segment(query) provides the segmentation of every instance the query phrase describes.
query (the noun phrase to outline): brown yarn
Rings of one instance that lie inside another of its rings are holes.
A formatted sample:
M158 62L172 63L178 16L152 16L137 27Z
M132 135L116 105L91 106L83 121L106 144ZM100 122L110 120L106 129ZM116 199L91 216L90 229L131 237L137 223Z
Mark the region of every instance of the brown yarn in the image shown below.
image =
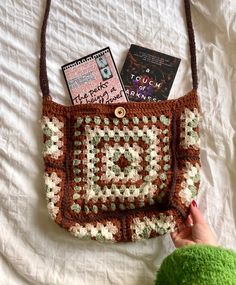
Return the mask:
M187 26L189 41L190 51L191 61L192 79L193 89L197 90L198 86L197 66L196 58L196 54L195 39L193 27L192 23L192 19L190 5L189 0L184 0L185 6L185 12L186 16Z
M41 42L40 73L40 83L43 96L43 124L45 149L44 156L46 175L59 177L53 197L48 198L50 203L54 203L54 211L51 215L57 224L70 231L77 225L87 228L92 226L96 227L99 223L106 226L109 221L117 230L113 235L113 239L117 241L130 241L141 238L134 229L135 223L142 222L164 215L173 217L177 227L185 221L189 212L189 207L184 204L180 194L186 179L186 164L194 165L199 164L199 148L192 143L188 146L183 145L183 133L187 136L186 127L182 123L186 109L193 114L199 109L197 91L197 72L194 36L192 25L189 1L184 0L190 45L193 90L178 99L156 102L132 102L107 105L103 104L84 104L66 107L55 102L50 97L46 67L46 28L50 7L50 0L48 0L42 27ZM106 149L110 147L113 151L118 148L126 150L126 155L122 154L117 159L110 157L114 163L112 167L128 175L131 161L137 166L136 177L115 179L108 177L109 169L108 157L111 152ZM150 178L150 167L153 160L155 164L155 171L159 174L151 182L148 194L142 194L143 179ZM161 158L155 161L147 154L150 147L150 138L147 134L147 131L158 132L153 152ZM124 107L126 112L125 120L116 118L115 111L117 107ZM111 196L105 196L105 188L111 189L115 186L120 191L121 195ZM140 193L136 196L131 193L127 196L124 195L122 186L129 190L132 186ZM156 236L158 232L147 227L149 238ZM135 161L130 153L131 150L135 150L139 158L139 162ZM199 133L198 126L193 126L192 131L195 135ZM102 190L103 196L97 197L97 188ZM89 157L93 160L92 165L88 167ZM142 131L142 135L137 136L137 130ZM52 134L54 128L58 130L56 134ZM130 132L129 136L125 138L125 132ZM198 180L195 184L197 190L199 186ZM93 176L87 176L92 170ZM77 210L71 208L76 204ZM167 170L163 170L166 166L170 166ZM153 194L150 187L154 187ZM78 126L78 119L81 121Z
M41 31L41 44L40 63L40 85L42 92L43 96L49 96L49 88L47 72L46 59L46 34L47 22L49 14L51 2L51 0L47 0L45 12L42 26Z

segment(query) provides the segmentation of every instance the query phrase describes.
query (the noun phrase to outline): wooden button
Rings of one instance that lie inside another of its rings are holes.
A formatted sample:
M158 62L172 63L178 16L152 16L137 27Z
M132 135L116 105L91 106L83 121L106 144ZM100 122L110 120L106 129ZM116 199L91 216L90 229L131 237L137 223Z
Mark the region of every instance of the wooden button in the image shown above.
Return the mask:
M115 110L115 116L118 118L123 118L125 116L126 112L125 108L121 107L117 107Z

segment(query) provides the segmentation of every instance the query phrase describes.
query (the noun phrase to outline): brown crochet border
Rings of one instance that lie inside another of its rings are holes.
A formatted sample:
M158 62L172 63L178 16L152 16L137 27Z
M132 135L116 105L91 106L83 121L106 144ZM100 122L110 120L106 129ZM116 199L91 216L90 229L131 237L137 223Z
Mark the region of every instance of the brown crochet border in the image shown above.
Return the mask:
M169 202L167 207L171 207L173 209L165 211L173 211L175 215L175 219L180 222L184 220L187 216L185 208L174 203L177 180L181 177L181 173L178 173L178 163L182 161L194 160L199 162L199 151L192 150L187 155L179 149L178 136L178 128L179 124L178 119L178 113L174 111L180 107L190 107L198 108L197 95L196 91L198 86L196 55L194 33L192 22L190 6L189 0L184 0L186 18L189 40L190 54L191 60L192 80L193 90L180 98L156 103L124 103L118 105L127 108L133 114L145 110L146 115L149 109L150 113L155 109L167 112L171 109L174 120L173 129L172 150L173 164L172 185L171 190L169 193ZM47 0L41 33L41 45L40 68L40 84L43 96L43 114L47 115L47 113L52 114L51 110L53 110L53 115L57 116L70 116L66 114L80 111L85 114L96 113L101 106L81 105L67 107L52 101L49 90L46 61L46 32L47 22L50 10L51 0ZM155 205L139 209L119 211L118 214L121 213L118 217L120 221L122 233L123 237L118 239L126 240L130 240L127 231L127 220L137 212L150 215L157 212ZM66 173L66 183L64 195L69 191L69 181L70 177L69 158L68 151L66 151L66 161L65 165L55 163L45 158L45 167L52 167ZM67 222L71 223L63 214L64 207L69 206L62 203L58 216L62 214L56 221L60 225L69 228L65 226ZM107 214L112 218L116 218L117 216L117 212L104 213L104 216L101 214L93 220L100 221L108 216ZM66 127L66 142L69 143L70 132L70 128ZM116 108L116 104L102 107L105 113L106 113L107 108ZM66 119L66 124L69 124L70 118ZM62 184L64 189L64 181Z
M174 197L176 190L176 183L177 177L182 180L182 174L178 172L178 163L182 161L190 161L188 160L199 162L199 150L190 150L182 152L179 146L179 140L178 127L180 123L179 117L182 111L185 107L194 108L198 108L198 99L195 91L191 91L183 97L165 102L165 109L168 105L172 114L172 121L171 125L172 133L171 147L172 157L172 176L171 189L168 194L168 204L163 208L159 203L157 208L157 204L145 206L144 208L120 210L104 212L100 212L99 215L88 216L86 213L81 217L67 218L66 213L70 207L67 193L70 191L70 168L69 164L70 158L70 150L72 147L71 141L73 135L71 131L70 114L75 115L77 114L84 115L91 113L89 107L94 110L94 106L85 105L88 109L82 111L80 106L65 107L50 100L50 102L44 110L45 115L53 114L54 115L59 113L65 120L66 124L65 131L65 139L68 147L65 150L65 161L64 165L57 164L46 159L45 163L46 167L51 167L63 171L66 177L63 192L64 194L61 201L60 214L60 218L55 220L59 225L67 229L74 223L79 223L83 224L116 219L120 220L121 226L122 237L120 237L122 241L127 241L131 239L129 225L129 220L136 215L140 216L149 216L156 215L161 212L172 212L178 224L186 220L188 213L188 208L179 206L179 200L176 204ZM101 105L96 108L98 114L104 114L103 110L107 106ZM152 103L152 111L146 109L143 115L154 112L155 108L154 105L158 105L158 103ZM128 105L136 105L136 103L127 103L123 105L127 108ZM112 112L111 106L109 106L109 113ZM181 102L186 102L190 104L181 104ZM128 106L132 108L136 106ZM73 108L72 112L69 111Z

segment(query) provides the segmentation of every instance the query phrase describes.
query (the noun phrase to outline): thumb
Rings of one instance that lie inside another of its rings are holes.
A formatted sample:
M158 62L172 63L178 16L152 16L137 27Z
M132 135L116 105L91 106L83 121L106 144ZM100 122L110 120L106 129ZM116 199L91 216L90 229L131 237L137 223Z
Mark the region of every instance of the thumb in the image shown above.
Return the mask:
M198 223L203 224L205 224L205 222L204 218L202 214L197 206L197 203L193 200L190 207L190 211L191 217L193 221L194 224Z

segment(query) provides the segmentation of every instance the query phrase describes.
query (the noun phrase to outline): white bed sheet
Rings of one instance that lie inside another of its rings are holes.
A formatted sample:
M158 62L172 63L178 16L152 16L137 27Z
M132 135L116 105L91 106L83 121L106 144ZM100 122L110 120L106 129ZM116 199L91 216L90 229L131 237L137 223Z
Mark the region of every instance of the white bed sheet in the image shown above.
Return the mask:
M95 242L77 240L48 218L43 186L42 138L39 123L41 111L41 96L38 77L39 71L40 29L45 5L45 1L29 0L0 0L0 7L0 84L0 194L0 285L46 284L115 285L124 284L135 285L152 284L158 267L165 256L172 252L174 248L169 236L162 237L136 243L120 244L102 244ZM201 141L202 179L198 203L207 221L215 231L221 244L226 247L236 250L236 157L235 152L236 138L235 134L236 124L235 116L236 108L235 96L236 82L236 2L232 0L192 0L192 12L196 37L199 78L199 91L202 113ZM171 92L171 98L180 97L191 88L187 34L182 0L135 0L131 1L119 0L53 0L50 14L47 39L48 55L48 70L51 93L57 102L66 104L70 103L60 66L109 45L120 70L130 44L135 43L181 58L181 64Z

